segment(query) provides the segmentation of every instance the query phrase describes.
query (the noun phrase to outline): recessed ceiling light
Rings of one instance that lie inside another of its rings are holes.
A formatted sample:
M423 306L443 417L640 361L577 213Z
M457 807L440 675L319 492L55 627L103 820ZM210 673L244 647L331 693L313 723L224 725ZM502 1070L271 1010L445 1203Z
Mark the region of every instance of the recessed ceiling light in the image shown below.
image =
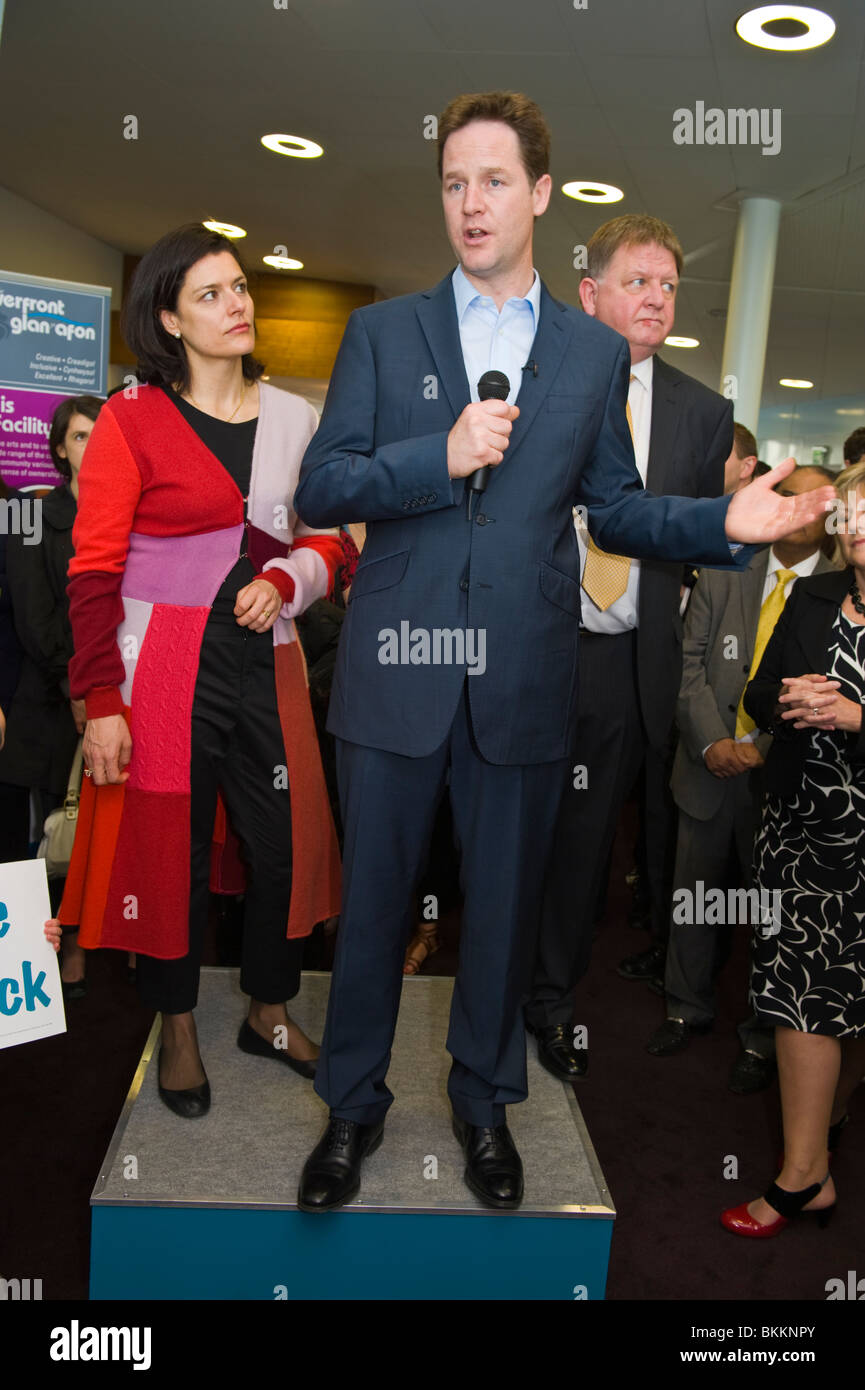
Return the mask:
M865 415L865 408L838 408L835 413L841 416L852 416L857 417Z
M264 263L281 270L298 270L303 268L303 262L286 256L274 255L265 255L262 259Z
M812 381L805 379L779 378L779 384L785 387L799 389L808 389L813 388L814 384Z
M778 412L778 418L785 419L790 419L794 418L792 412Z
M834 20L823 11L807 6L777 4L764 6L746 12L736 22L736 32L745 42L762 48L784 51L800 51L820 46L831 38L836 28Z
M562 192L568 197L583 201L594 203L612 203L621 200L624 196L623 191L617 187L593 180L570 181L562 186Z
M214 220L209 220L202 223L207 229L232 239L244 238L247 234L246 230L236 225Z
M678 336L673 335L668 337L664 340L664 346L683 348L695 348L700 345L699 340L690 337Z
M316 143L305 138L287 134L271 134L261 137L262 145L274 152L283 155L301 158L315 158L324 154L323 147Z

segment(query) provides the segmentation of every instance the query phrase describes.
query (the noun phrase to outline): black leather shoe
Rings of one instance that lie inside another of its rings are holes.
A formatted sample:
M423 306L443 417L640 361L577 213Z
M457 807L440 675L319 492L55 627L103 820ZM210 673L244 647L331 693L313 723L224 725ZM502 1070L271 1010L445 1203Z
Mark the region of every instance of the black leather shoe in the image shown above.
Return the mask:
M376 1150L382 1142L384 1121L365 1125L349 1120L331 1116L326 1130L305 1163L300 1180L297 1203L301 1210L311 1212L329 1210L344 1204L353 1198L360 1190L360 1172L362 1159Z
M728 1083L730 1090L737 1094L745 1095L754 1094L768 1087L773 1078L776 1066L774 1058L759 1055L742 1048L732 1067Z
M624 958L616 968L619 975L627 980L647 980L659 974L663 975L665 962L666 948L662 945L654 945L643 952Z
M61 980L62 990L64 1001L68 1001L80 999L87 996L87 984L86 977L78 980L70 982Z
M692 1036L705 1034L711 1031L712 1023L695 1024L669 1017L653 1034L646 1046L646 1050L652 1055L661 1057L673 1055L684 1050L688 1045Z
M472 1126L453 1113L453 1131L462 1148L466 1161L464 1180L471 1191L485 1205L496 1208L517 1208L520 1204L524 1191L522 1162L506 1124L493 1127Z
M299 1075L307 1079L314 1079L316 1072L316 1061L301 1060L291 1057L287 1050L278 1048L266 1040L251 1027L248 1020L244 1020L239 1031L237 1042L238 1047L246 1053L258 1056L268 1056L285 1064Z
M158 1093L163 1102L176 1114L184 1118L196 1118L204 1115L210 1110L211 1096L209 1082L206 1077L204 1083L192 1088L180 1090L168 1090L158 1080ZM158 1069L161 1061L161 1047L157 1064Z
M536 1028L527 1023L525 1028L537 1038L538 1058L542 1065L553 1075L568 1083L586 1075L588 1059L587 1049L575 1049L573 1045L573 1033L563 1025L558 1025Z

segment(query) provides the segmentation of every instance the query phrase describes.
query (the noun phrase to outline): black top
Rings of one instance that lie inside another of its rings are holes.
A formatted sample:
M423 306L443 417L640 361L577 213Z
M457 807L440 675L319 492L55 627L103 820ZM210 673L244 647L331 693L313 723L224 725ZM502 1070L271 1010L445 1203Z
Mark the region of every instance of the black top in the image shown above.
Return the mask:
M247 518L247 505L251 476L253 451L258 418L235 423L223 421L194 407L170 387L162 387L165 393L201 440L228 472L239 489L244 499L244 522ZM247 537L244 531L238 561L224 581L214 603L230 599L233 608L238 591L254 578L255 571L247 554Z
M775 711L783 677L793 677L810 672L826 672L835 616L849 589L853 571L848 569L816 574L797 580L783 609L755 674L745 691L744 706L758 727L774 734L761 778L765 791L773 795L796 795L801 789L804 763L810 752L812 729L795 730L792 721L775 718ZM864 716L861 731L847 735L847 759L850 764L865 762L865 720Z

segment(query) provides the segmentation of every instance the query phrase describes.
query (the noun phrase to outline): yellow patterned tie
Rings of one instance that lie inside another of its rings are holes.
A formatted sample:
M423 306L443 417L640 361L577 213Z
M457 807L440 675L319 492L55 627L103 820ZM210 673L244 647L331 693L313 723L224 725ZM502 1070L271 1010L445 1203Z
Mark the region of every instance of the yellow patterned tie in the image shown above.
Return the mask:
M607 553L595 544L588 532L584 529L587 546L587 552L582 581L582 588L599 610L605 611L624 594L627 588L631 561L629 557ZM632 440L634 440L633 421L629 402L626 402L626 416ZM636 377L631 372L630 382Z
M757 670L769 640L785 604L785 590L787 582L796 577L793 570L779 569L776 573L776 586L769 594L761 606L751 666L752 677ZM753 731L756 726L754 722L744 709L744 696L747 684L739 703L737 712L736 733L737 738Z

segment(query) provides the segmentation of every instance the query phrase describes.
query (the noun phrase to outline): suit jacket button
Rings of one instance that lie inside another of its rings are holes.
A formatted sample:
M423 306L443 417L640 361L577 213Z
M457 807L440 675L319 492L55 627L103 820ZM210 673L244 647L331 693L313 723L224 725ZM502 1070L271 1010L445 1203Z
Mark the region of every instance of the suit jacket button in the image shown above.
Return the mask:
M750 670L750 665L748 664L744 664L743 667L743 672L747 674Z
M460 590L464 592L468 590L469 586L468 580L464 578L460 580L459 585Z
M476 517L476 523L481 526L486 524L488 519L484 513L479 513Z
M735 704L729 704L728 707L729 711L736 713L737 707Z

